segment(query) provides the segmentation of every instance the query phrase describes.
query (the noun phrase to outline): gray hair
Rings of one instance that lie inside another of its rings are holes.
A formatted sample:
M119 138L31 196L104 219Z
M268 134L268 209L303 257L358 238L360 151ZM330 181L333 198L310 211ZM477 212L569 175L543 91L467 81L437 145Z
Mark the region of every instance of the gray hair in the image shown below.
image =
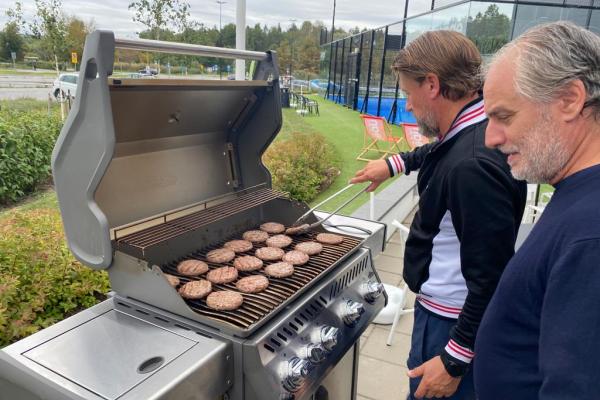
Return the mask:
M540 103L548 103L560 95L566 85L576 80L580 80L584 85L586 92L586 99L584 107L590 107L596 120L600 122L600 36L593 33L570 22L560 21L541 25L532 28L516 39L504 46L495 56L491 63L487 68L509 51L514 49L517 51L515 85L517 92L532 101Z

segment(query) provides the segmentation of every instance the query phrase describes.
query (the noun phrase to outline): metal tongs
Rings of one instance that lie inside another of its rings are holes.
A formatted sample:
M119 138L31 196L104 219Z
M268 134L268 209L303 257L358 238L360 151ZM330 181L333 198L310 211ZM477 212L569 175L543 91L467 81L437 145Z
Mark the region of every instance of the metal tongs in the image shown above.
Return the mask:
M315 228L321 225L330 218L338 213L340 210L353 201L366 191L370 185L370 183L356 194L342 204L325 218L311 224L304 224L300 225L305 219L305 218L311 214L318 208L329 201L333 198L354 186L354 184L348 185L342 189L316 205L309 210L297 219L292 225L286 233L298 235L306 233ZM293 230L292 232L288 231Z

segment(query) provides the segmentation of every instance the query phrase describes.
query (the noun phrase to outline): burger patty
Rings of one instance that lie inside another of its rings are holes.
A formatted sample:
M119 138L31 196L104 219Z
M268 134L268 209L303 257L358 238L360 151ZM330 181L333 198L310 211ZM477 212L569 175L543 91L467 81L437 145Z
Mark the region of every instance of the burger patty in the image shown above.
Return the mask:
M319 233L316 238L318 242L325 244L335 245L339 244L343 242L343 236L341 236L336 234L328 233Z
M279 234L285 231L285 226L282 224L274 222L268 222L261 225L260 224L260 229L270 234Z
M244 293L258 293L263 291L268 287L269 283L268 278L262 275L252 275L243 278L236 282L236 288Z
M175 287L179 285L180 284L180 280L178 277L168 274L163 274L167 280L169 284L173 287Z
M303 225L292 227L286 229L285 234L290 235L298 235L304 233L304 231L311 225L307 224L303 224Z
M286 262L292 264L293 266L297 266L302 265L307 263L309 259L309 256L305 253L301 251L295 250L293 250L288 252L284 255L282 259Z
M270 247L284 248L285 247L289 246L292 242L292 238L286 235L280 234L278 234L267 239L266 241L266 245Z
M272 261L281 260L285 253L282 249L275 247L264 247L257 249L255 255L259 258L265 261Z
M253 271L260 269L263 265L263 261L257 257L246 255L248 256L244 256L238 257L234 260L233 265L238 271L242 271L246 272Z
M184 298L189 299L199 299L204 297L208 295L212 290L212 284L208 281L203 279L191 281L183 285L179 290L180 295Z
M207 297L206 302L208 307L214 309L214 310L225 311L235 310L241 306L243 302L243 296L237 292L229 291L217 291L212 293Z
M178 264L177 269L178 273L185 276L197 276L206 273L209 269L208 265L204 261L192 259L188 259L183 261Z
M295 246L295 250L297 250L307 254L307 255L312 256L318 254L322 251L323 247L321 243L311 241L309 242L304 242L300 243Z
M220 248L211 251L207 253L206 258L209 262L218 263L220 264L229 262L235 258L235 253L232 249Z
M253 246L252 242L245 240L231 240L233 241L229 241L224 244L224 248L226 248L232 250L237 253L246 252L252 249L254 247Z
M276 278L283 278L291 276L294 272L294 268L292 264L285 262L280 262L272 264L265 267L264 272L269 276Z
M207 279L211 282L217 284L222 284L231 282L236 280L238 276L238 272L236 268L232 267L220 267L209 271L207 275Z
M260 230L249 230L251 231L246 231L243 235L243 239L249 241L253 243L260 243L264 242L269 238L269 234L267 232Z

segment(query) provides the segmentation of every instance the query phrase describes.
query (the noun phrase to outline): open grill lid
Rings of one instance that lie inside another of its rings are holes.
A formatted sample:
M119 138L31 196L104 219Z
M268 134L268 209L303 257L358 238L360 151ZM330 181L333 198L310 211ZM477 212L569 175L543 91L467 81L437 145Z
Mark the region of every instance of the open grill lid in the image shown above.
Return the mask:
M68 244L77 259L94 269L107 269L113 261L112 231L116 228L213 198L257 186L271 187L270 174L261 162L261 156L280 129L282 120L276 54L157 41L116 39L111 31L95 31L86 38L75 102L55 146L52 158L53 176ZM112 78L115 48L121 48L229 58L253 59L258 63L253 81L205 81L182 79L124 79Z

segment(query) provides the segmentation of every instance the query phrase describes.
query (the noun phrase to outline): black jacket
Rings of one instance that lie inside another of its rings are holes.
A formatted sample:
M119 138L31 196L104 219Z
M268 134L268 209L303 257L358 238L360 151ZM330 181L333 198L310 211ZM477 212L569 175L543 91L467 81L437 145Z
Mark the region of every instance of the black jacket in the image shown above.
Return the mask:
M419 209L414 218L406 244L404 259L404 279L413 292L420 293L423 284L430 278L430 266L435 237L440 233L440 225L444 214L451 215L451 221L460 246L460 271L466 285L466 297L455 326L450 333L450 338L464 348L473 350L476 333L485 310L494 292L503 270L514 253L514 245L526 202L526 183L512 178L505 154L485 147L485 131L487 124L487 119L478 123L468 126L446 141L422 146L413 151L401 154L406 174L418 170Z

